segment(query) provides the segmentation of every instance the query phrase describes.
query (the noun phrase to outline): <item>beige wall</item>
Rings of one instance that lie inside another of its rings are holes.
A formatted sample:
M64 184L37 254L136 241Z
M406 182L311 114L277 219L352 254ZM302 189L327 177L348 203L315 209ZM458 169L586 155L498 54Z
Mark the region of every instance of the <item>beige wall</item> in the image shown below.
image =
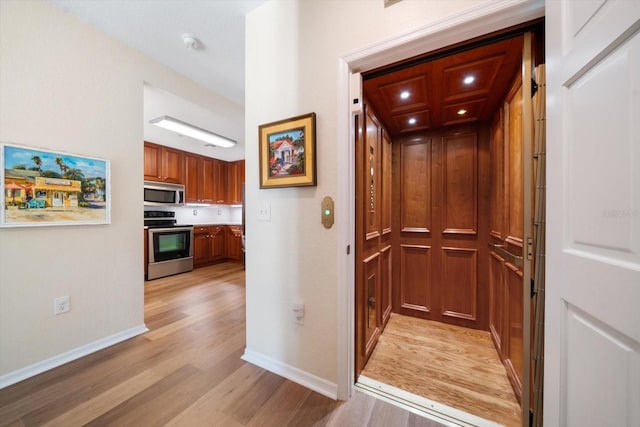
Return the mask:
M405 0L385 9L382 0L308 0L299 2L272 0L249 14L247 19L246 94L247 266L247 351L312 375L334 385L338 382L338 348L336 336L345 325L338 325L339 259L344 253L337 230L345 224L337 224L329 231L320 224L320 202L326 194L337 200L347 171L338 169L342 156L348 155L348 148L338 144L338 58L389 38L477 6L481 1L449 1ZM312 111L317 113L317 143L318 187L259 190L258 179L258 125ZM306 303L306 318L303 327L294 323L290 305L299 298ZM271 222L258 221L256 213L265 203L271 206ZM347 208L336 204L336 212Z
M0 141L109 159L111 163L111 224L98 226L51 227L0 229L0 381L21 370L27 372L36 364L143 325L143 292L142 187L143 173L143 82L164 89L211 110L242 115L242 109L84 24L44 1L1 0L0 5ZM53 299L63 295L71 296L71 313L53 316Z

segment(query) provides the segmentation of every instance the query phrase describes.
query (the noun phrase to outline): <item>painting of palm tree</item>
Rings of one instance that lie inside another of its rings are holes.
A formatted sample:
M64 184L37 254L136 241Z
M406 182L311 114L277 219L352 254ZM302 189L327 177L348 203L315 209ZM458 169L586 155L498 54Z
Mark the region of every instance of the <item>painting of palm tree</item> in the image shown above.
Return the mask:
M110 169L109 161L95 158L49 151L7 144L1 144L0 149L0 158L2 165L0 172L0 180L3 196L0 200L0 226L22 226L88 224L104 224L110 222L109 177Z

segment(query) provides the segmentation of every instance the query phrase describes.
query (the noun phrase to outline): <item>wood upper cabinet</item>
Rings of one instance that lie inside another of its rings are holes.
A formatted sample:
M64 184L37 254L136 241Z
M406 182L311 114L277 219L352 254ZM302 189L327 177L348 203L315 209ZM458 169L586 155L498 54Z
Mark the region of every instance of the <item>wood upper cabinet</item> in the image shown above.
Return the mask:
M226 204L228 201L226 197L227 195L227 162L215 159L211 159L213 160L212 171L212 182L211 182L213 189L212 188L213 203L218 204Z
M245 160L240 160L238 161L227 163L227 195L226 199L229 204L235 205L243 203L242 191L245 178Z
M214 188L213 183L214 159L189 153L185 153L185 198L187 203L197 203L214 204Z
M169 147L166 147L144 141L144 180L181 184L184 182L184 167L183 152Z

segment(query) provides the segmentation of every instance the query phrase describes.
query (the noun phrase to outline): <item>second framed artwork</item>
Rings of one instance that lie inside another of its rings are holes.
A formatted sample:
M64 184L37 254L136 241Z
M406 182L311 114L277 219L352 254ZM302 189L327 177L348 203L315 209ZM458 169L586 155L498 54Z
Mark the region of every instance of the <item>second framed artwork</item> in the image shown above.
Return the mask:
M259 126L259 137L260 189L305 186L316 186L316 155L315 151L316 141L316 113L310 113Z

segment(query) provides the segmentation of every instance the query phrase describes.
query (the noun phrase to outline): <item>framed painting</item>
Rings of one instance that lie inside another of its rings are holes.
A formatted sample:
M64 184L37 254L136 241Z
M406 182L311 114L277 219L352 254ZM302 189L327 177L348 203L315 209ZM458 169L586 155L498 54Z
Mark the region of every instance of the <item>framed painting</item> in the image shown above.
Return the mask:
M316 186L315 124L316 118L315 112L299 116L259 126L259 139L260 189L304 186Z
M0 191L2 195L0 199L0 227L14 227L110 224L110 164L107 160L60 152L8 144L0 144Z

